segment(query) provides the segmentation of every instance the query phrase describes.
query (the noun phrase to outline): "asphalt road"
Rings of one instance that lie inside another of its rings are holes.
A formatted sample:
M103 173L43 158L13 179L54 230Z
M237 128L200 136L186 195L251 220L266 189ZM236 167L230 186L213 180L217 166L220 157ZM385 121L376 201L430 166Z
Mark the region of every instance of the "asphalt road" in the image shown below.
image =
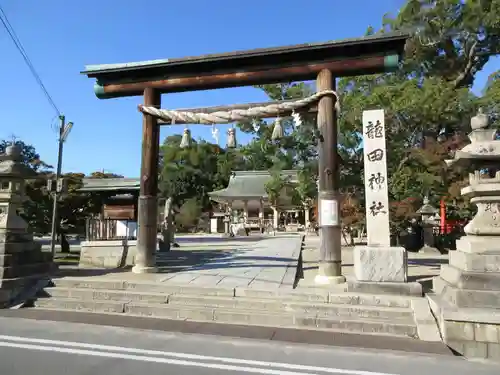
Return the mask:
M470 362L458 357L360 349L277 343L265 341L151 331L73 323L40 321L17 318L0 318L0 374L19 375L33 374L72 375L94 374L111 375L143 374L154 375L166 374L191 375L235 373L246 373L278 375L342 374L347 375L441 375L448 372L457 375L475 374L474 375L498 374L499 366Z

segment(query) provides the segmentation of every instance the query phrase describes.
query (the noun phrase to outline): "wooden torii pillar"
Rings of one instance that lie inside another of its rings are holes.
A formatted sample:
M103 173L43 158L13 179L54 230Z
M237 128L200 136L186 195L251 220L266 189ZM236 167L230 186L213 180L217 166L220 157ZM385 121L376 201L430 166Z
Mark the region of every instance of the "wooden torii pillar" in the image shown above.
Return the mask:
M136 263L133 268L133 272L138 273L149 273L156 272L155 255L157 244L158 198L158 180L159 146L160 140L159 138L160 128L157 123L157 119L151 115L143 114L143 121L140 184L140 193L138 203L138 223L137 252ZM159 90L148 87L144 89L144 103L151 106L160 107L161 103L161 94Z
M160 94L180 92L224 88L316 79L318 91L335 89L335 77L353 76L393 71L398 68L408 35L403 33L393 33L339 41L244 51L195 57L152 61L140 63L114 64L88 66L82 73L97 80L94 89L97 97L101 99L144 95L144 106L160 107ZM318 102L318 125L323 141L319 143L320 167L319 181L320 189L320 224L321 250L320 268L317 283L336 283L344 281L341 271L341 255L337 155L337 128L333 96L325 96ZM160 123L152 116L144 113L140 191L138 219L138 254L133 271L138 273L155 272L157 213L159 128ZM258 104L242 105L196 109L199 112L247 108Z

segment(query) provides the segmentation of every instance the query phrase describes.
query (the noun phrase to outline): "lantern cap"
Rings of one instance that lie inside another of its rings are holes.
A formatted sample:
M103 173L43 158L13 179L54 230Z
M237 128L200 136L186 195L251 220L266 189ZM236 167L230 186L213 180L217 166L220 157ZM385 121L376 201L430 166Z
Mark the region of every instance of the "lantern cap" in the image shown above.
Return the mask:
M24 164L20 145L15 144L11 144L5 148L5 153L2 155L0 155L0 178L7 179L20 179L33 177L37 175L37 173L25 163Z

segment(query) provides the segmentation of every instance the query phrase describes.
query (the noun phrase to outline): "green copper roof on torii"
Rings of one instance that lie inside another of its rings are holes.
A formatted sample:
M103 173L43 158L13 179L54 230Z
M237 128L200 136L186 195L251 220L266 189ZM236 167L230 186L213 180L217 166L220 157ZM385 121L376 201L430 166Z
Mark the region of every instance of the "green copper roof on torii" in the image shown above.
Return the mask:
M89 65L82 73L97 80L94 89L96 96L103 99L110 98L143 95L145 88L152 88L162 93L169 93L255 85L287 81L300 81L314 79L321 69L330 69L336 77L351 76L382 73L398 69L409 34L397 32L373 35L358 38L271 48L266 48L181 58L174 58L117 64Z
M108 64L94 64L85 66L85 70L80 73L89 75L100 73L136 70L146 68L166 66L175 64L184 63L206 62L216 60L258 56L260 55L281 54L289 52L307 51L321 48L336 47L342 47L368 44L383 41L407 41L409 34L402 32L386 33L353 38L349 38L338 40L303 44L268 48L261 48L231 52L210 54L178 58L159 59L135 62Z

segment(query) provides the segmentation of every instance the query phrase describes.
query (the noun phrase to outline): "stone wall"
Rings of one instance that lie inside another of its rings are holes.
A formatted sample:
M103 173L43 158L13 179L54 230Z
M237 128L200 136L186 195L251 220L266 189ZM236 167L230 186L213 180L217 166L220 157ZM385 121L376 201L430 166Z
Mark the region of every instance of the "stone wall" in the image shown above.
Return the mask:
M431 308L438 322L443 340L449 347L468 358L476 358L487 359L495 361L500 361L500 312L496 313L477 308L455 308L451 305L443 306L443 302L437 295L430 295L428 297Z
M137 240L103 240L101 241L85 241L81 243L81 248L79 265L82 267L115 268L130 266L134 265L137 252Z
M18 302L22 295L26 293L41 279L47 279L48 275L52 269L52 255L41 251L41 245L30 240L15 242L6 241L0 236L0 308L7 307Z

